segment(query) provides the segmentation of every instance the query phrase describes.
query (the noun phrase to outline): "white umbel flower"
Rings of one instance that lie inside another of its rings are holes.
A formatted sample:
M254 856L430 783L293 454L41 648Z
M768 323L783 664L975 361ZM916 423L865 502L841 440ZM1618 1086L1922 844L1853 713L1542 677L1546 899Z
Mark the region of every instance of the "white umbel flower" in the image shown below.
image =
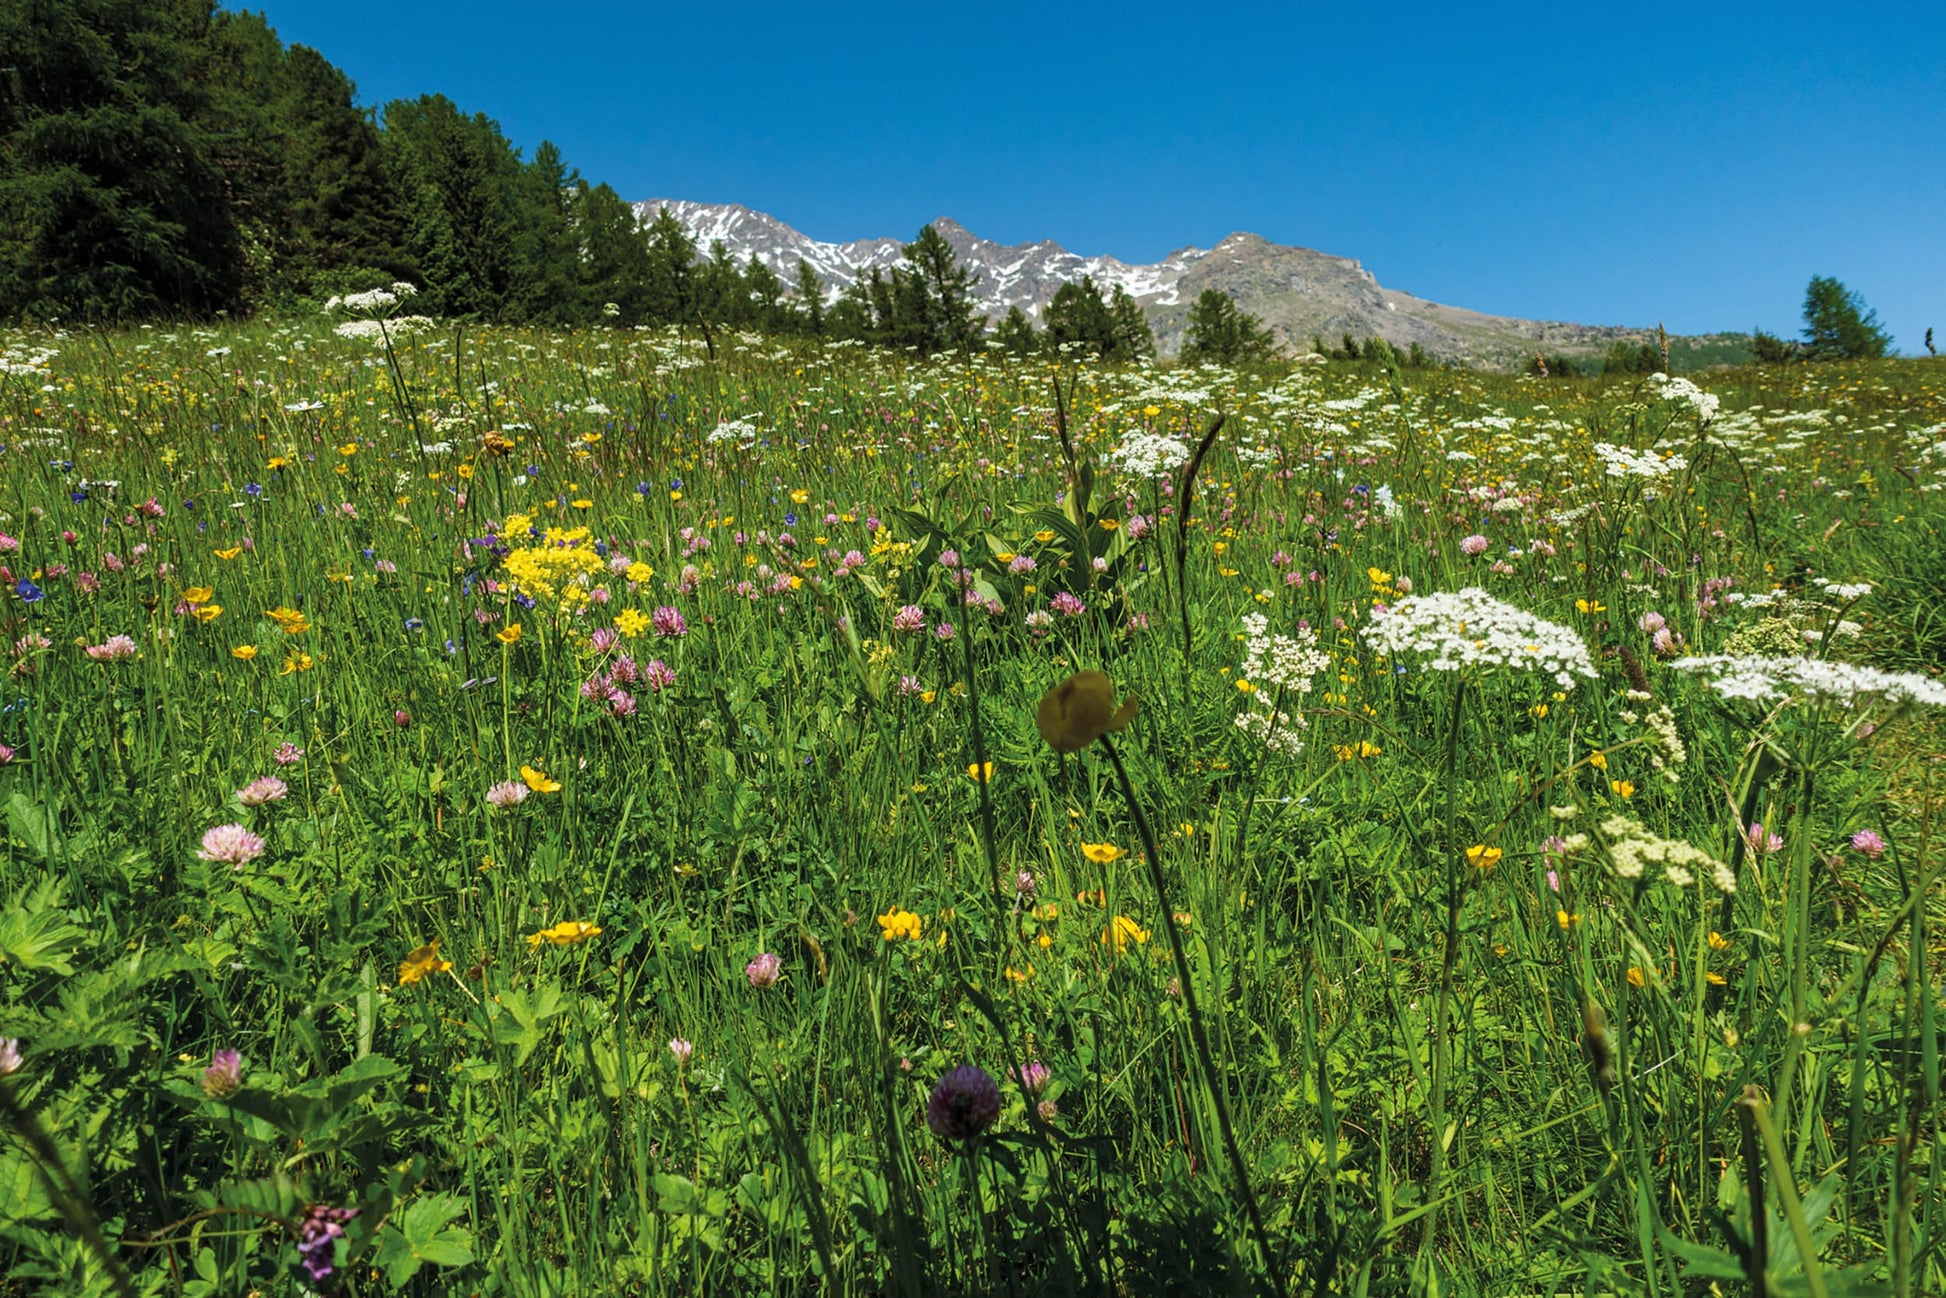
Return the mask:
M1165 435L1145 432L1130 432L1116 450L1103 457L1104 462L1138 478L1159 478L1175 471L1187 463L1190 453L1186 442Z
M1946 707L1946 685L1915 673L1897 673L1852 663L1792 657L1737 657L1714 655L1680 659L1670 664L1678 669L1699 674L1724 698L1762 702L1792 697L1849 707L1878 703Z
M1552 677L1562 689L1572 689L1575 677L1596 678L1597 674L1584 642L1575 631L1499 600L1477 587L1458 591L1409 596L1375 617L1362 634L1374 649L1389 656L1416 658L1426 670L1542 672Z

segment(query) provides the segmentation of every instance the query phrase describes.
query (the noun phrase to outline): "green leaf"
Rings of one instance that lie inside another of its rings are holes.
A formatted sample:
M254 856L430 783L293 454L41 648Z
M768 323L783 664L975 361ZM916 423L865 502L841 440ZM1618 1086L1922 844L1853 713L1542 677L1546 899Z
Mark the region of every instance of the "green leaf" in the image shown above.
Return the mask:
M447 1267L462 1266L474 1260L471 1232L449 1224L467 1211L464 1200L448 1193L417 1198L384 1229L373 1264L386 1271L389 1282L397 1287L409 1280L426 1264Z

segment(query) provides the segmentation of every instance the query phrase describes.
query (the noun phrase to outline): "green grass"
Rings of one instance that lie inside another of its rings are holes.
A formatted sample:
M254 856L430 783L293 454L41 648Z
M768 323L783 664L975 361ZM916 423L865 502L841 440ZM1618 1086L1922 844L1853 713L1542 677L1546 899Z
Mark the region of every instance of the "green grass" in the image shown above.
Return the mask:
M1754 1184L1776 1293L1922 1294L1946 1284L1938 1126L1938 718L1797 704L1743 711L1672 662L1856 621L1816 651L1934 676L1945 371L1919 362L1711 374L1715 422L1635 381L1556 384L1446 371L1059 369L720 339L717 353L664 334L430 329L387 351L310 323L3 339L0 488L6 595L0 1025L25 1058L3 1087L15 1135L0 1150L0 1293L292 1294L983 1293L1747 1294ZM1599 673L1567 690L1532 670L1445 672L1374 652L1367 628L1414 593L1477 587L1574 632ZM1081 668L1141 702L1114 740L1133 805L1100 742L1057 756L1034 721L1042 695ZM1738 891L1617 876L1612 816L1736 866ZM1138 429L1194 441L1223 413L1182 530L1180 481L1133 480L1104 456ZM1002 1113L978 1139L946 1143L924 1117L934 1082L964 1062L998 1078ZM1331 655L1308 692L1241 676L1248 614ZM310 1204L358 1207L320 1282L302 1270L296 1229ZM1605 476L1594 442L1679 453L1687 466L1659 480ZM674 673L665 689L626 679L630 716L587 685L621 655ZM266 843L241 869L197 857L206 830L236 822ZM1260 1248L1222 1135L1216 1079L1274 1258ZM1137 829L1140 808L1178 924L1185 989ZM1780 588L1802 605L1781 621L1722 597ZM685 634L595 634L666 606ZM546 790L494 809L485 795L526 768ZM241 1052L241 1089L203 1085L216 1050ZM232 795L271 774L288 796L246 809ZM1778 851L1743 850L1740 817L1782 836ZM1687 752L1679 764L1648 722L1664 706ZM1640 619L1653 612L1682 643L1659 657ZM1861 599L1821 598L1817 579L1879 587ZM1030 1058L1050 1071L1038 1097L1015 1074ZM762 952L780 957L774 986L745 973ZM1206 1069L1183 991L1208 1025ZM89 657L124 634L133 657Z

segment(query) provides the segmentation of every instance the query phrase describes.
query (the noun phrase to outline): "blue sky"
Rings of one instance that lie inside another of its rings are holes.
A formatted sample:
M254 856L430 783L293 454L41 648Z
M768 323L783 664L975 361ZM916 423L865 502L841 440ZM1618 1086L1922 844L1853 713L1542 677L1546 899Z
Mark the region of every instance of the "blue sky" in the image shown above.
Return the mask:
M258 0L283 38L315 46L356 80L361 104L437 91L494 118L523 150L551 138L581 172L626 196L745 202L821 239L905 236L940 214L1003 243L1052 237L1074 252L1145 261L1240 230L1359 259L1387 286L1479 311L1582 322L1795 333L1806 280L1832 274L1860 292L1909 353L1932 324L1946 338L1946 5L1654 4L1483 6L1450 4L1151 6L1142 4L804 5L466 0Z

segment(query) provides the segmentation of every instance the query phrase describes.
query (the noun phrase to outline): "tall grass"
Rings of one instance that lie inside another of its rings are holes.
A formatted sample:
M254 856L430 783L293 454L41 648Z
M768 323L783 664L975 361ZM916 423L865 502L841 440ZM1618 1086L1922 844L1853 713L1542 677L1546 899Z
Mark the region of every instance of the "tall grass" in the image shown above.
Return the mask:
M1273 1293L1934 1293L1946 1282L1938 1141L1938 719L1925 707L1740 706L1676 664L1693 653L1806 653L1938 674L1932 592L1913 577L1937 550L1946 373L1918 362L1712 375L1715 416L1648 383L1547 382L1435 371L1052 368L723 339L473 329L354 341L317 325L11 338L0 394L0 515L6 596L0 1026L22 1057L3 1085L19 1136L0 1149L0 1252L15 1292L158 1293ZM1446 673L1372 648L1375 607L1472 585L1574 631L1598 672L1566 689L1533 672ZM1112 742L1057 756L1034 725L1041 695L1079 669L1102 670L1141 707ZM980 1135L940 1139L925 1116L935 1082L968 1062L997 1080L1002 1111ZM1721 861L1738 886L1624 877L1622 819ZM1331 655L1306 692L1244 677L1246 614ZM1183 460L1148 475L1109 455L1134 430L1178 438ZM203 836L232 822L263 839L263 854L233 866ZM1663 466L1616 477L1597 442ZM240 1085L207 1074L217 1049L241 1052ZM269 775L286 794L247 808L235 793ZM359 1209L332 1239L316 1206Z

